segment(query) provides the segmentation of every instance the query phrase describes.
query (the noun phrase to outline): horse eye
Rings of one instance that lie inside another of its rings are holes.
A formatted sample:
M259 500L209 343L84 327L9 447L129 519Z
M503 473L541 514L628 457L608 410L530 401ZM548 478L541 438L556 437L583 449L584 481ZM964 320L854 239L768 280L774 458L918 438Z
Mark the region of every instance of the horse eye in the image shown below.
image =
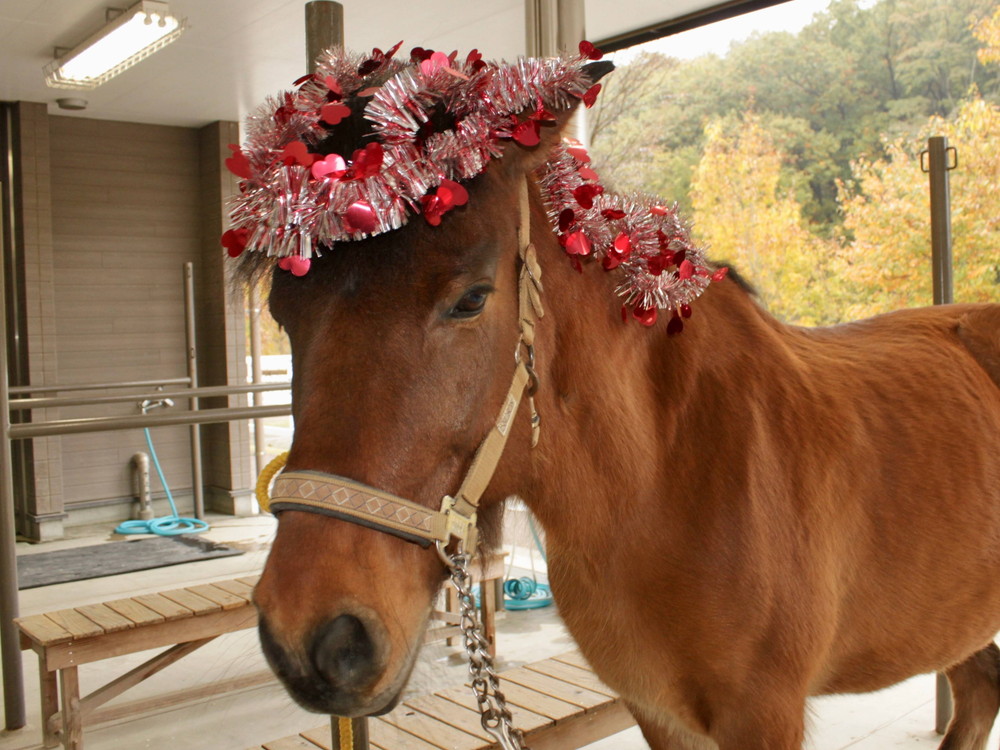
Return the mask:
M449 313L449 317L461 319L474 317L480 314L484 309L488 296L494 290L488 286L478 286L469 290L465 294L453 307Z

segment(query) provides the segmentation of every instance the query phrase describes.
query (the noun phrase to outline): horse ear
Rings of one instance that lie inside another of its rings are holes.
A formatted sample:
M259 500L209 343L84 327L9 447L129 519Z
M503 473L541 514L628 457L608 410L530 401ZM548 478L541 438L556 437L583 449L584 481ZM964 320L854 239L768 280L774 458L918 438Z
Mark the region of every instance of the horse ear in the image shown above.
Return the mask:
M540 140L536 146L524 146L518 143L511 143L507 145L504 161L509 168L520 173L530 172L544 164L549 158L551 151L562 141L564 131L580 104L578 98L566 108L553 112L557 122L544 125L539 134ZM615 68L611 61L597 61L585 65L582 70L594 85Z

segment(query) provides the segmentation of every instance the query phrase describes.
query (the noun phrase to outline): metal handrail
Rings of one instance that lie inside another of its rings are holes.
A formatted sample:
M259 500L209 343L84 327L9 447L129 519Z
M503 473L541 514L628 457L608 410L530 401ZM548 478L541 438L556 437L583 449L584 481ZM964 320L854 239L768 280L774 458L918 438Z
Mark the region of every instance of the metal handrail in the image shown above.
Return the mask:
M137 393L87 397L58 397L17 399L10 402L10 411L29 409L107 404L168 397L178 399L217 397L269 391L289 390L292 385L288 382L275 383L253 384L230 386L213 386Z
M157 412L119 417L101 417L53 420L44 422L13 424L8 427L8 437L12 440L65 435L101 431L108 431L172 425L186 425L224 422L246 419L286 416L291 415L291 404L269 406L184 410L172 412Z
M188 377L166 379L97 383L73 385L62 385L40 386L29 385L25 386L17 386L9 388L9 395L20 395L34 393L48 393L70 391L99 390L118 388L153 387L163 385L190 385L192 379Z

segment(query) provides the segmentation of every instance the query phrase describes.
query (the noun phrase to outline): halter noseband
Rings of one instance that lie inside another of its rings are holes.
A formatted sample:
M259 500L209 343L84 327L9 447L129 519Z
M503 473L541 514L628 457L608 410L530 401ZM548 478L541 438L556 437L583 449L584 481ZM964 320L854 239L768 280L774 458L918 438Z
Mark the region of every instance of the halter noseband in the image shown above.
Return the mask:
M541 273L530 238L530 210L527 178L520 188L518 242L521 265L519 277L519 320L520 334L515 352L515 369L512 382L495 423L479 447L458 491L443 498L440 509L436 511L414 502L343 477L312 470L281 472L274 481L271 499L262 503L262 509L277 513L284 510L296 510L317 513L387 533L426 548L434 543L448 565L444 549L454 538L466 551L474 551L478 539L477 514L479 501L492 478L501 457L522 398L527 394L531 405L532 445L537 444L540 422L532 399L538 382L534 370L534 322L544 314L541 302Z

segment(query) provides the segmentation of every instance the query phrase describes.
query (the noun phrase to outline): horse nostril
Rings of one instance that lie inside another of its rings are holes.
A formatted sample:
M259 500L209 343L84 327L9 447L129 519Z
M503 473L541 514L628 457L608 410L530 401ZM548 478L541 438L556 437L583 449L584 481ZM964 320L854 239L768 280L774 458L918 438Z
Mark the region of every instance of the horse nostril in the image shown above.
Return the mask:
M365 626L358 618L348 614L342 614L317 631L312 648L312 659L317 670L331 685L349 689L363 688L376 674L375 646Z

